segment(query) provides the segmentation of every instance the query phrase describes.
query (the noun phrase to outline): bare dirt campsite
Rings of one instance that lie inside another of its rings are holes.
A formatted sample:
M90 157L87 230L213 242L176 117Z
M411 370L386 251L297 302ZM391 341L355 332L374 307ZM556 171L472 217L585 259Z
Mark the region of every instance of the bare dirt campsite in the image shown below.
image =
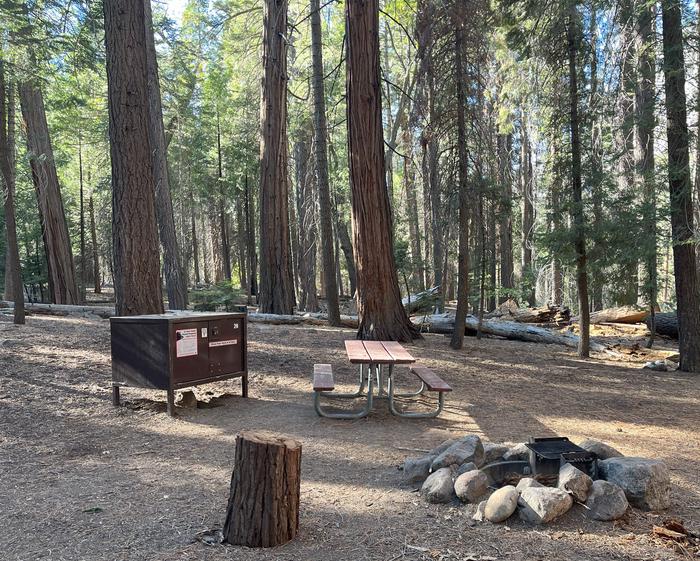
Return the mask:
M429 335L406 348L454 387L440 418L423 420L397 419L380 406L368 417L355 421L321 419L312 410L311 371L314 362L333 362L338 380L353 383L356 374L344 358L343 341L355 337L355 330L251 323L249 337L250 398L242 399L237 379L195 388L199 408L178 407L175 419L165 415L165 393L135 388L122 391L122 407L111 406L109 326L107 320L69 316L30 316L26 327L16 328L5 315L0 326L0 450L0 520L3 560L127 560L312 559L363 560L624 559L628 560L693 559L697 553L652 535L652 528L670 516L682 519L689 530L700 531L700 379L680 372L657 372L640 368L641 361L580 360L566 347L470 337L463 351L450 350L443 335ZM673 505L667 512L646 513L631 509L625 517L612 523L590 521L579 504L548 526L531 526L512 517L505 525L472 523L469 505L430 505L401 480L403 460L467 432L495 441L521 442L529 436L567 435L573 440L595 437L630 455L664 459L671 471ZM206 544L208 532L221 528L226 511L236 433L244 428L280 431L303 442L300 529L296 539L278 548L258 549Z

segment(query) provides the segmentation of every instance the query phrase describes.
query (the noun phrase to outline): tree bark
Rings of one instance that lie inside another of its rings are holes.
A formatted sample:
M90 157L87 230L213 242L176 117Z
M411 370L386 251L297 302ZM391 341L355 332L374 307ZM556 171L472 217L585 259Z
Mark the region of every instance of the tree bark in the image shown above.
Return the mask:
M80 292L78 286L69 234L45 111L43 95L38 83L33 78L28 78L19 83L19 92L21 108L26 130L27 148L38 204L47 262L51 300L56 303L69 304L76 304L80 302Z
M157 228L155 214L155 188L150 137L150 117L148 85L147 40L145 30L144 0L105 0L104 6L107 65L110 148L112 168L113 244L116 309L118 315L133 315L163 312Z
M658 285L657 262L657 231L654 140L655 114L654 116L656 67L655 60L655 34L654 23L656 19L656 4L643 4L639 7L636 20L637 62L638 79L636 95L637 128L635 153L637 176L641 183L640 190L643 194L643 221L646 232L644 243L644 261L646 272L644 291L650 314L652 324L651 333L647 346L652 347L655 332L653 324L657 302Z
M522 198L523 199L521 244L522 281L526 294L527 303L531 306L535 306L535 295L533 261L533 253L532 248L534 236L534 192L531 147L525 113L521 109L521 157L520 161Z
M287 28L287 0L265 0L264 6L262 98L261 103L261 141L260 226L260 283L259 304L261 312L285 314L291 313L295 305L293 276L290 255L287 161L287 48L286 44Z
M102 282L100 270L99 253L97 243L97 239L94 206L93 196L91 193L88 200L88 209L90 221L91 249L92 254L93 274L94 293L99 294L102 292L101 287Z
M676 0L663 0L662 5L664 67L666 105L670 206L673 243L673 256L678 314L680 371L700 372L700 296L698 292L698 275L695 258L695 244L693 240L693 226L694 222L689 163L689 147L685 87L685 67L680 2Z
M462 326L467 315L469 304L469 219L468 164L465 110L466 99L464 82L465 78L463 66L463 22L460 16L455 23L455 66L454 77L456 88L456 97L455 102L457 114L457 144L459 199L458 263L457 282L457 303L455 324ZM461 349L463 345L464 329L454 329L449 345L454 349Z
M314 212L313 174L309 170L309 162L310 154L307 138L302 138L295 145L296 175L296 199L299 241L299 266L300 294L299 309L314 312L318 311L318 306L316 282L316 255L317 251L316 234L316 223Z
M258 432L243 431L236 437L235 466L232 476L226 520L223 531L225 541L231 544L252 547L274 547L288 542L296 536L299 525L299 512L302 446L300 442L287 437Z
M350 177L352 196L352 220L357 276L357 302L359 321L358 338L409 341L418 335L402 307L393 250L390 206L386 185L384 162L379 64L378 17L378 0L349 0L346 4L347 59L346 66L347 115Z
M4 214L7 245L5 269L5 298L14 301L14 311L13 320L15 324L25 324L24 295L16 223L16 218L14 201L15 187L15 110L14 85L9 80L9 88L5 76L4 60L0 57L0 172L4 186Z
M582 357L589 357L590 339L589 334L590 328L587 266L584 212L582 194L581 161L578 106L577 55L579 48L579 38L577 26L578 13L575 2L571 4L567 28L570 111L571 162L572 192L571 218L574 230L574 247L576 255L576 271L579 307L579 318L580 338L578 346L578 354Z
M174 217L167 158L167 148L164 129L158 67L153 30L151 7L151 0L144 0L144 15L148 80L149 116L149 134L155 186L155 203L159 237L163 252L163 272L165 279L169 310L183 310L187 308L187 284L181 262Z
M501 192L499 210L500 279L501 290L500 299L500 304L513 295L508 293L514 288L513 242L512 224L513 220L512 199L512 168L511 164L512 134L505 135L499 134L497 138L498 166L498 176Z
M313 90L314 130L314 149L319 207L322 266L326 301L331 325L338 325L340 321L340 315L338 297L338 289L335 277L335 260L333 228L327 153L327 132L325 97L320 0L311 0L310 7L311 15L312 86Z

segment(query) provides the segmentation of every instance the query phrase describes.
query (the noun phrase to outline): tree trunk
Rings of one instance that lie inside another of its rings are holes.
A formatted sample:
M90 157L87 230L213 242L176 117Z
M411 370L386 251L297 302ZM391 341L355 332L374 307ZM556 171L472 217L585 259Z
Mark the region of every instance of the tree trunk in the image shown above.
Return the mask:
M317 250L316 237L316 223L314 213L314 196L312 184L313 178L313 173L309 171L309 160L310 156L307 138L302 138L295 145L296 175L296 200L299 240L299 266L300 294L299 309L314 312L318 311L318 305L316 283L316 254Z
M245 193L239 193L236 200L236 232L239 268L239 282L241 290L247 290L248 282L248 264L246 240L246 227L244 209L245 203L244 199Z
M242 431L236 438L235 458L226 517L223 533L225 542L250 547L274 547L288 542L296 536L299 525L299 513L302 446L300 442L287 437L258 432Z
M672 232L679 334L680 371L700 372L700 308L693 228L694 221L689 164L689 142L686 107L685 82L685 69L680 2L676 0L665 0L662 5L664 66L667 125L670 207Z
M417 198L415 180L415 171L412 162L412 142L409 125L406 125L404 132L403 140L404 160L404 180L406 195L406 209L411 251L411 261L412 275L414 286L419 290L425 290L424 265L421 250L421 243L418 214Z
M467 315L469 303L469 198L467 178L468 170L465 107L466 100L464 80L463 57L463 23L462 18L458 16L455 22L455 68L454 77L456 88L456 97L455 102L457 114L457 144L459 199L458 263L457 281L458 285L457 294L456 325L462 325ZM462 349L465 330L455 328L449 345L454 349Z
M15 324L25 324L24 298L20 259L16 225L16 217L14 201L15 187L15 110L14 87L11 81L8 88L6 84L4 60L0 57L0 172L4 185L4 214L7 245L5 269L5 298L14 301L14 313L13 320Z
M149 137L155 185L155 204L159 238L163 251L163 272L165 279L168 302L168 308L172 310L183 310L187 308L187 284L181 262L175 225L167 158L167 149L164 130L159 76L152 21L151 0L144 0L144 15L148 80L149 122Z
M531 147L529 139L528 128L525 113L521 109L521 157L520 161L521 177L521 185L523 202L522 219L521 245L522 281L528 303L531 307L535 305L535 283L533 265L533 253L532 248L534 236L534 192Z
M149 130L150 126L148 85L147 42L145 27L144 0L105 0L104 5L111 163L112 167L112 181L114 280L117 315L133 315L163 312L157 228L155 214L155 187Z
M293 276L290 255L287 161L287 46L287 0L264 0L263 69L261 112L262 133L261 138L260 231L260 289L259 300L260 312L287 314L292 313L295 304Z
M228 221L226 211L226 197L223 172L223 160L221 140L221 132L219 110L217 105L217 175L218 179L216 193L217 191L217 206L218 226L221 237L221 259L224 279L231 281L231 257Z
M88 202L88 207L90 222L91 248L92 255L94 294L101 294L101 285L102 283L100 271L99 253L97 243L97 239L93 195L90 194Z
M346 66L347 115L350 177L352 196L352 220L357 276L357 302L359 321L358 338L409 341L418 335L402 307L393 250L390 206L386 185L384 162L379 64L378 19L378 0L349 0L346 4L347 59Z
M576 5L572 4L570 10L567 32L569 76L571 155L572 198L571 215L574 232L574 247L576 255L576 268L579 310L579 317L580 339L578 347L578 354L582 357L588 357L590 347L589 332L590 328L589 317L588 283L584 213L582 194L581 160L578 107L577 59L579 47L579 37L577 27L578 15Z
M513 220L512 201L512 169L511 164L512 134L503 135L499 134L497 138L498 166L499 181L501 192L499 210L500 282L501 287L500 304L513 295L508 293L514 288L514 281L512 224Z
M656 313L652 321L651 315L646 319L645 323L651 331L653 328L655 334L657 334L677 339L679 335L678 328L678 320L676 312L669 312L667 313Z
M246 172L244 183L244 194L246 226L246 251L248 259L248 267L249 283L247 289L247 299L248 303L252 303L252 296L257 296L258 292L257 276L258 268L258 264L255 237L255 212L254 210L255 202L249 188L248 175Z
M320 0L311 0L310 4L313 103L314 119L314 149L319 207L322 266L326 301L331 325L339 325L340 319L338 296L338 289L334 272L335 254L333 242L333 229L327 153L327 131L324 84L324 73L322 49L322 36L320 6Z
M46 255L51 299L54 303L75 304L80 303L80 296L74 264L71 245L61 192L47 122L42 92L37 82L33 79L26 79L19 84L19 94L23 118L25 123L28 153L38 204Z
M658 286L657 263L656 200L655 177L654 138L655 117L654 113L655 95L655 34L654 23L656 19L656 7L653 3L640 5L637 17L637 54L638 80L636 94L637 120L637 129L635 153L637 175L641 183L640 190L643 194L643 202L644 206L643 221L646 231L643 249L646 274L644 292L653 324L657 300ZM652 346L655 331L652 326L648 347Z

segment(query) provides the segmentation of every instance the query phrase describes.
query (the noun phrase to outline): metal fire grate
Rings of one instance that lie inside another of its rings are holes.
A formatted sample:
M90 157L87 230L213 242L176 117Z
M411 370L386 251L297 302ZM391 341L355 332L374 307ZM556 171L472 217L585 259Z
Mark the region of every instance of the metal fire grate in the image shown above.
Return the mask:
M536 476L555 476L562 465L569 463L595 479L597 475L597 466L596 455L572 443L565 437L541 438L531 437L526 445L529 450L529 460L532 473Z

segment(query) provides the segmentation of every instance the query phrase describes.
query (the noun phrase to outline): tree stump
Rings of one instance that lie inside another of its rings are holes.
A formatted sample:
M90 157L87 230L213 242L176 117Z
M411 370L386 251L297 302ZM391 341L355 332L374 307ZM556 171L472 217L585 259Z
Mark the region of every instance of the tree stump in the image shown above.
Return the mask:
M230 544L252 547L271 547L283 544L294 538L298 530L299 520L300 475L302 446L300 442L287 437L263 432L242 431L236 438L235 463L231 481L230 493L224 530L224 540Z

